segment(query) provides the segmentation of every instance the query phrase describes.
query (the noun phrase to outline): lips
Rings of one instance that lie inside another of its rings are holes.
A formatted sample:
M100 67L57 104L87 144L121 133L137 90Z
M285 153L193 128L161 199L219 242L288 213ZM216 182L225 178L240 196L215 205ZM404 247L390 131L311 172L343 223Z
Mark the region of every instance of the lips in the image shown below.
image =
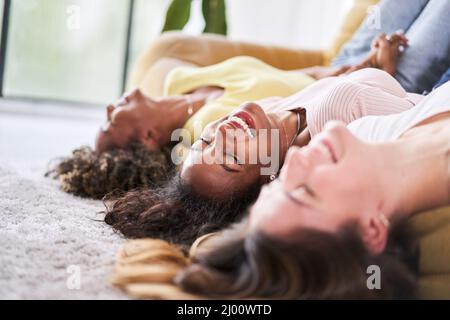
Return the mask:
M255 127L253 118L246 112L241 111L229 116L225 123L227 123L231 125L237 129L242 129L250 138L254 138L254 135L252 131Z
M331 157L333 162L336 163L337 163L337 158L333 148L330 142L331 141L325 140L321 140L321 142L327 149L330 154Z
M250 114L244 111L240 111L236 113L231 116L239 118L245 122L250 129L255 129L255 123L253 119Z

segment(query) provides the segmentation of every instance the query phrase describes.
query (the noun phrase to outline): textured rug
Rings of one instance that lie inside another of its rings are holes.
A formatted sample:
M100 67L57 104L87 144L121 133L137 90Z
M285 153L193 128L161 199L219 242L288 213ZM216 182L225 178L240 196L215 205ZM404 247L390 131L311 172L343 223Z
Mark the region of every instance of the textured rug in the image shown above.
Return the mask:
M121 291L109 285L108 277L112 269L116 251L123 239L104 223L96 220L101 220L103 216L97 213L103 209L103 202L77 198L59 190L57 182L43 176L45 165L39 164L0 161L0 299L120 299L126 297Z

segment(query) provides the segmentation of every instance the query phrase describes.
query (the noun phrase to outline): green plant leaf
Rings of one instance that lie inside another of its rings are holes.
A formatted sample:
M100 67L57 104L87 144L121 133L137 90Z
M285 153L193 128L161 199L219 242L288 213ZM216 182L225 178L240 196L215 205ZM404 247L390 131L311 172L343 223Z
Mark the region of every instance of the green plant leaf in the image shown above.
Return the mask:
M202 10L205 23L204 33L213 33L226 35L227 33L226 9L225 0L202 0Z
M191 0L172 0L172 1L167 11L165 23L162 32L172 30L182 30L189 20L190 16L191 6Z

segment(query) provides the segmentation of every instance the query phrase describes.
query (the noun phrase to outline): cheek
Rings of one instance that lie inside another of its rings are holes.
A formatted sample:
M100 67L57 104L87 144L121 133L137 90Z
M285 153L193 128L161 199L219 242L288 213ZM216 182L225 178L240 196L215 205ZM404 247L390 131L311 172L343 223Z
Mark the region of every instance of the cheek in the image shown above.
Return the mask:
M203 150L200 152L195 151L190 151L187 155L183 163L183 168L187 168L198 164L207 163L206 159L210 159L210 153Z
M356 203L360 201L364 201L359 182L361 175L359 172L354 172L337 167L339 168L325 168L317 170L310 178L311 186L318 197L325 205L328 212L340 213L347 212L349 213Z
M95 149L99 152L103 152L110 148L110 144L111 144L108 140L105 133L101 132L99 132L96 138L95 143Z
M271 133L268 131L264 132L258 131L257 135L257 139L254 139L250 141L251 150L258 153L260 159L261 158L266 156L279 155L279 142L277 138L277 134Z
M245 165L254 165L259 163L260 159L260 154L258 151L258 144L256 140L257 139L238 143L236 153L239 159L244 162Z
M208 124L204 127L203 132L204 135L213 136L215 133L217 128L220 124L220 123L224 121L227 117L225 117L215 121Z
M211 135L215 132L218 125L218 123L212 123L208 125L203 129L203 135Z
M352 185L351 180L353 175L350 175L345 171L335 167L322 167L313 170L309 175L307 183L312 190L316 193L319 199L323 200L328 203L334 203L336 199L339 200L346 194L352 191L351 188L348 187Z

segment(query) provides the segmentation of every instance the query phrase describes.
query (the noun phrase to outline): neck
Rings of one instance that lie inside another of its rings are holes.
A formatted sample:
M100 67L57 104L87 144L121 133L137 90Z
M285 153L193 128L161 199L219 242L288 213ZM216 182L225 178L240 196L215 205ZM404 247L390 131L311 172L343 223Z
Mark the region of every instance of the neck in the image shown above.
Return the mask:
M164 104L164 108L158 108L161 115L159 118L161 131L171 134L173 130L183 127L188 120L193 115L207 103L212 100L216 99L223 94L223 89L215 87L204 87L193 91L193 92L177 96L164 97L155 101L155 104Z
M269 113L268 116L272 123L272 127L280 130L280 151L282 151L282 154L285 154L297 136L298 132L298 126L303 124L297 122L299 118L296 112L288 111L281 111L274 113Z
M380 185L384 201L382 211L390 221L405 219L417 212L448 204L450 199L449 180L449 162L450 142L448 138L450 129L434 134L421 134L402 138L394 142L380 145L375 145L377 161L379 168L374 168L375 172L382 172Z
M201 107L198 101L194 101L190 94L187 95L175 96L163 99L170 99L171 102L162 111L163 114L162 121L166 123L167 128L171 131L183 127L189 117ZM189 112L189 108L192 108L192 113L190 116Z

